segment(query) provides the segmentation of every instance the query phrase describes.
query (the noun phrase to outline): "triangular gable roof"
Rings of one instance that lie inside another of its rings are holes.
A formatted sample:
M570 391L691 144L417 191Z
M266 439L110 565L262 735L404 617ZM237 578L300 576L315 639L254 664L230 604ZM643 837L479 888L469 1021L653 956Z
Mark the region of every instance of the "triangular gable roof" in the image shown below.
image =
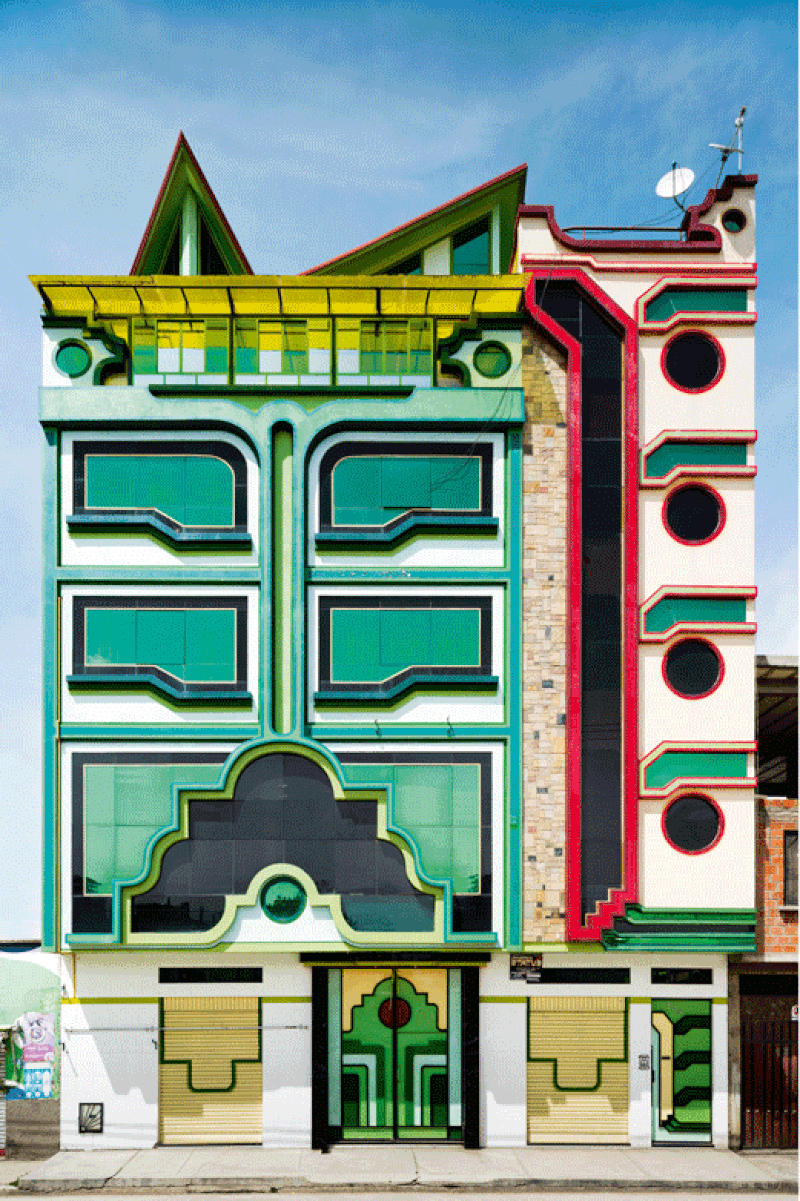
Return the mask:
M131 269L130 275L160 274L169 245L177 227L186 190L191 189L195 193L199 213L204 220L229 273L233 275L254 274L223 212L184 135L181 131L150 217Z
M527 164L522 164L424 214L353 250L305 271L305 275L324 274L369 275L391 272L406 260L443 238L455 234L488 213L498 204L500 208L500 270L507 271L511 260L517 211L524 198Z

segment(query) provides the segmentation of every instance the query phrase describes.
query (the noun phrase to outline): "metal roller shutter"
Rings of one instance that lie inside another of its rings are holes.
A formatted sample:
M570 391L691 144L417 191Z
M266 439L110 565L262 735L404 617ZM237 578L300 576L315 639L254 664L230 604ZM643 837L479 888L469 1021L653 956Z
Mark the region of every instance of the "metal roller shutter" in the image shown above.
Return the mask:
M262 1079L260 1015L259 998L198 998L165 998L162 1003L160 1070L160 1139L163 1144L262 1144Z
M528 1063L528 1142L533 1143L628 1143L628 1097L627 1018L625 998L529 998Z

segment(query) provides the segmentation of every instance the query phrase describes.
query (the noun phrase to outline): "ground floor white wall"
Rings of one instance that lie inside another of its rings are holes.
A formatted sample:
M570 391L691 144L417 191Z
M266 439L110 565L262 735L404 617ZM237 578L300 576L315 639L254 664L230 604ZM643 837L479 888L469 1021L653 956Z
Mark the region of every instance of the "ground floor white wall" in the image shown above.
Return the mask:
M263 967L263 982L254 985L159 984L159 967L189 964L186 954L87 953L64 957L62 1021L62 1146L66 1149L153 1147L159 1140L159 997L248 995L261 998L263 1077L263 1146L309 1148L311 1140L311 969L300 963L298 954L225 956L226 965ZM728 1144L727 964L723 955L565 953L544 955L544 966L630 968L629 984L542 984L510 979L509 954L495 954L479 974L480 1140L485 1147L526 1146L527 1140L528 999L532 997L624 997L627 1002L628 1075L627 1144L644 1148L651 1145L651 998L704 999L712 1001L712 1145L724 1148ZM651 982L652 967L712 968L712 982L704 985L656 985ZM82 1102L103 1104L103 1134L80 1134L77 1109ZM191 966L221 966L221 956L207 953L191 956Z

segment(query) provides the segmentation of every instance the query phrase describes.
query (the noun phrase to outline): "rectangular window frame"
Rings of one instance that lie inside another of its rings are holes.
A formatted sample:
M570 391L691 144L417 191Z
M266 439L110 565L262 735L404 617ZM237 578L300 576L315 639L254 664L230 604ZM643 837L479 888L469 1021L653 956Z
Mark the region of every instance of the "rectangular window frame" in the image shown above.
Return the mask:
M783 907L790 908L798 908L798 866L797 851L798 831L786 829L783 833Z

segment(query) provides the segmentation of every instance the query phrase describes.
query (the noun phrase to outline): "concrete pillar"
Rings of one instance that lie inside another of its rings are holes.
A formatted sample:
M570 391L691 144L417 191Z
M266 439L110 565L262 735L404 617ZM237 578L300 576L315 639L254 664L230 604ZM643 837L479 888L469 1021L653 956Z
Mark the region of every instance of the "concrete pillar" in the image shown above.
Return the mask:
M713 998L711 1009L712 1023L712 1102L711 1111L712 1143L715 1148L728 1148L728 998Z
M629 1005L628 1021L629 1063L629 1136L631 1147L651 1147L651 1133L652 1080L651 1071L651 1008L649 998L632 998Z

